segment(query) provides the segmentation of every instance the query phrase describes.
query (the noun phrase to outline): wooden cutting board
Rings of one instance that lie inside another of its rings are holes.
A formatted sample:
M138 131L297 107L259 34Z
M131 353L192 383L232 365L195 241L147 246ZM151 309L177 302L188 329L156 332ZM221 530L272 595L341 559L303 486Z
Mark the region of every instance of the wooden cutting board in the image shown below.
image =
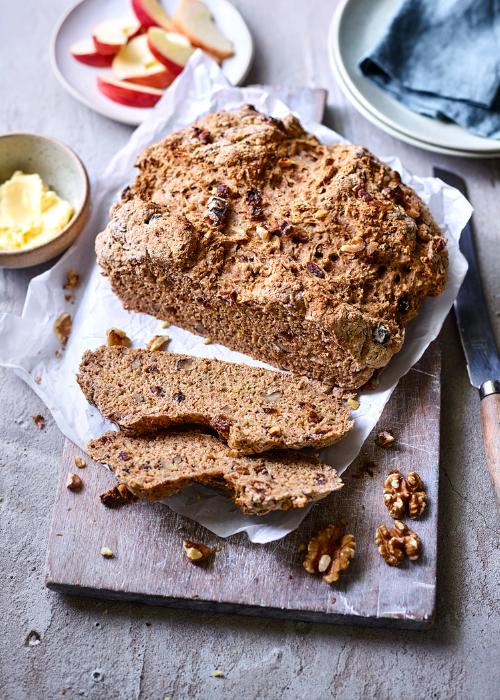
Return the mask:
M298 529L282 540L265 545L251 544L244 534L224 540L160 504L135 503L112 511L101 504L98 496L115 483L111 472L90 460L68 440L65 444L50 533L46 569L47 587L65 593L190 608L312 621L372 624L426 628L433 620L435 608L440 406L440 350L435 342L416 366L400 382L374 432L368 439L359 457L343 475L344 489L315 506ZM373 541L377 525L391 522L382 500L383 479L393 466L405 473L414 469L422 475L430 503L423 519L409 522L422 539L424 551L420 562L406 562L399 570L385 565ZM344 516L348 519L348 529L357 539L356 557L338 585L330 586L303 571L301 547L316 531ZM187 561L182 551L183 537L220 548L208 563L196 566ZM395 447L382 449L374 444L374 433L387 428L397 437ZM85 483L81 493L70 492L65 486L68 473L77 471ZM74 456L82 455L89 465L83 470L75 469ZM99 553L104 545L110 547L116 556L105 560Z

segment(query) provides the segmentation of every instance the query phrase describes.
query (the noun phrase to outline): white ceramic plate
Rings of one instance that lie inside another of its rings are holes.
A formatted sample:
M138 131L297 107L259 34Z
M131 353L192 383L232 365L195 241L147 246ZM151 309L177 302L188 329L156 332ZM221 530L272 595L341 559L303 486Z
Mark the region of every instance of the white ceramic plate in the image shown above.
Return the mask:
M65 15L56 28L51 46L51 60L56 76L69 93L95 111L114 120L133 125L138 125L147 117L151 110L146 108L127 107L112 101L100 93L96 84L96 74L111 74L111 69L95 68L79 63L70 53L70 46L82 39L91 39L93 29L100 21L130 16L134 16L129 0L108 0L104 3L100 0L82 0ZM229 81L235 85L243 82L250 68L253 56L253 40L248 28L241 15L228 0L204 0L220 29L234 44L235 55L223 62L222 68ZM161 0L168 14L172 14L178 0Z
M476 136L457 125L429 118L413 112L383 91L362 74L358 67L359 61L374 45L385 29L389 21L400 5L400 0L385 0L381 3L370 0L342 0L333 16L329 31L328 44L331 66L346 97L362 115L391 135L413 145L435 152L466 157L498 157L500 153L500 141Z

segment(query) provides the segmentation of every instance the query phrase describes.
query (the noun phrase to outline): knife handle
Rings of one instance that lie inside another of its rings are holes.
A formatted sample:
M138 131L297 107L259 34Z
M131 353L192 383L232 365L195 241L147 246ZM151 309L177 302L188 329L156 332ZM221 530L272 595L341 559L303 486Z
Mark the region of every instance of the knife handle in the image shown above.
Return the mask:
M496 496L498 508L500 509L500 393L492 393L482 398L480 404L480 414L487 465L490 477Z

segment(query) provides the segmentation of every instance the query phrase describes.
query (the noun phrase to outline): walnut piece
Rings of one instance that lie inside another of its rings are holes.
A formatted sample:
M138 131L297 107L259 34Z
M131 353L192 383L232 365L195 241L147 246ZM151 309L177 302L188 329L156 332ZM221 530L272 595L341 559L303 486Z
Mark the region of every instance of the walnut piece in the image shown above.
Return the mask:
M137 501L139 499L131 492L130 492L125 484L121 483L112 488L100 495L101 502L107 507L112 508L119 507L128 503Z
M399 470L393 470L388 475L384 483L384 502L392 518L397 519L403 517L405 510L405 505L409 499L409 493L406 485L406 481Z
M73 270L70 270L69 272L68 270L66 282L63 286L64 289L73 289L77 287L79 283L79 276L77 272Z
M312 538L307 547L307 552L303 562L304 569L311 574L321 574L324 581L329 584L338 581L341 572L347 569L355 552L356 546L355 537L351 534L345 534L342 526L331 524Z
M65 312L61 314L56 320L53 327L55 333L60 342L64 345L66 344L72 329L72 319L70 313Z
M399 566L403 561L405 556L412 561L417 560L420 556L422 547L420 537L399 520L395 520L394 527L390 529L383 525L379 526L376 531L375 542L378 547L380 553L386 563L391 566Z
M196 563L203 561L210 557L214 552L213 548L207 546L201 543L195 543L191 541L187 540L183 540L183 548L186 555L189 560Z
M149 351L159 351L165 348L165 347L170 341L170 337L165 335L155 335L148 343L146 347Z
M427 503L427 497L422 480L418 473L413 471L409 473L406 480L399 470L393 470L387 477L384 483L384 502L392 518L398 519L404 516L406 507L410 518L416 518L422 515Z
M349 243L345 244L340 247L340 251L348 253L355 254L362 251L366 246L365 242L359 238L355 238Z
M387 431L380 431L376 437L375 442L379 447L389 447L394 443L395 439L391 433Z
M86 463L82 457L78 455L74 458L75 465L80 469L82 469L86 467Z
M101 555L105 558L112 558L114 557L114 553L113 552L109 547L105 546L103 546L100 551Z
M409 517L413 519L421 516L427 505L427 495L424 489L424 485L422 480L418 473L414 471L409 472L406 480L407 486L410 496L408 503L408 511Z
M74 491L78 491L82 489L83 483L82 479L77 475L73 473L69 473L67 479L66 486L69 490Z
M131 342L125 332L119 329L115 328L111 328L107 330L107 346L117 346L130 347Z

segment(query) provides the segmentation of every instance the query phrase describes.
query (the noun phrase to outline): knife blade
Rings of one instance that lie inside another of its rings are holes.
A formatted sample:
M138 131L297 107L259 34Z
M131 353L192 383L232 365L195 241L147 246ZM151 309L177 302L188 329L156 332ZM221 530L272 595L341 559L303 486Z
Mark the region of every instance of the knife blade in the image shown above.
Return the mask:
M466 360L471 385L478 389L481 401L481 421L488 469L496 494L498 506L500 509L500 359L481 282L480 272L475 247L472 221L469 221L463 230L460 240L460 249L468 263L468 270L454 305L458 328ZM435 167L434 175L461 192L464 196L468 197L466 182L454 173Z
M460 249L468 263L468 270L454 305L458 328L467 364L470 381L475 388L480 389L485 382L490 381L500 380L500 359L481 282L475 246L473 229L471 219L463 230L460 241ZM466 183L462 178L452 173L438 168L434 168L434 174L448 184L459 190L464 196L468 197Z

